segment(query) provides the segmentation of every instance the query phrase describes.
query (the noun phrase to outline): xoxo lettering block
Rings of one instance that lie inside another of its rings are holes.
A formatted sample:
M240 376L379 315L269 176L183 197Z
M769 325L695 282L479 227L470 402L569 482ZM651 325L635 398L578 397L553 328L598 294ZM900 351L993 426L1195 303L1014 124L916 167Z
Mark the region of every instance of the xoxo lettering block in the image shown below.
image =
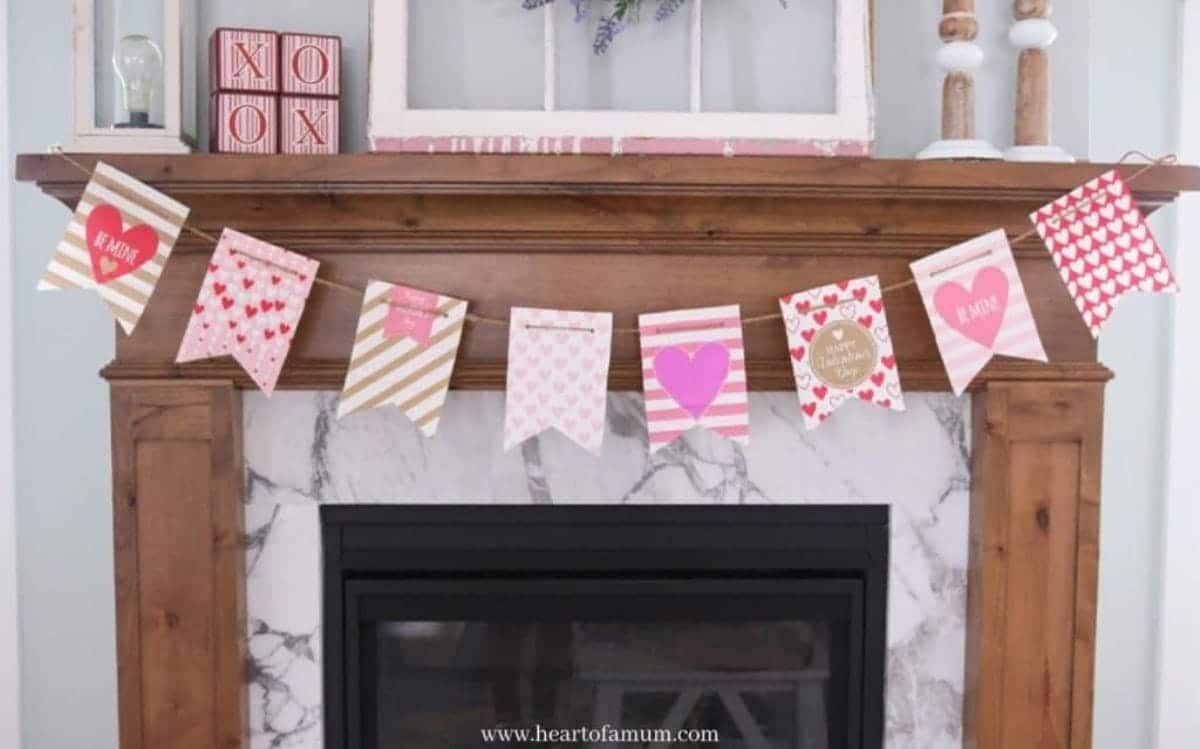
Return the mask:
M219 28L214 31L210 39L211 91L216 92L278 92L280 86L279 61L279 36L275 31L231 28Z
M278 114L279 98L273 94L217 93L211 95L210 151L218 153L278 154Z
M282 96L280 100L280 149L282 153L295 154L335 154L339 152L340 125L339 120L340 111L339 100L334 98Z
M323 35L290 33L280 33L280 59L281 93L288 94L336 97L340 96L341 37Z

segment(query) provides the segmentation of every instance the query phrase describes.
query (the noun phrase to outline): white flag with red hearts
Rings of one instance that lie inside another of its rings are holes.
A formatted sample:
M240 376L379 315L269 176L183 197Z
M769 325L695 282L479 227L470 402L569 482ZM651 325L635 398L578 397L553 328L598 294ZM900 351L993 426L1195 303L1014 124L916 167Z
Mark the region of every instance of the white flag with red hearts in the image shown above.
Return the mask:
M1093 336L1098 338L1101 327L1112 315L1121 297L1128 292L1175 293L1178 288L1164 253L1151 232L1136 201L1115 169L1091 180L1031 214L1031 219L1050 252L1062 279Z

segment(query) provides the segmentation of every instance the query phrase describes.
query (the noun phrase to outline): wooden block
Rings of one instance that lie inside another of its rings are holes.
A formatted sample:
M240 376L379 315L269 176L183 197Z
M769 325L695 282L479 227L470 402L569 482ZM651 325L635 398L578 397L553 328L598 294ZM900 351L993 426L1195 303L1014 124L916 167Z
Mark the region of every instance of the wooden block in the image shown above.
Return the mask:
M275 31L231 28L217 28L210 38L210 67L212 92L255 92L278 93L280 85L279 64L279 36Z
M278 154L278 96L240 93L215 93L211 95L210 110L210 150L216 153Z
M341 53L341 38L336 36L290 33L281 33L280 38L280 58L281 92L285 94L336 97L340 96Z
M340 123L340 101L335 98L281 96L280 101L280 136L281 152L291 154L335 154L339 152Z

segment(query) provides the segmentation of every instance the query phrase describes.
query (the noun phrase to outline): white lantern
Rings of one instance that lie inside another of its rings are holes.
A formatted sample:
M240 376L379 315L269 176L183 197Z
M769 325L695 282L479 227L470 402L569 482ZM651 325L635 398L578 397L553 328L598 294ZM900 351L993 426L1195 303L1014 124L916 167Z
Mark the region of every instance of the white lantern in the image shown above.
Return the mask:
M195 0L73 0L74 22L73 59L73 136L66 147L71 151L99 153L188 153L195 142L196 73Z

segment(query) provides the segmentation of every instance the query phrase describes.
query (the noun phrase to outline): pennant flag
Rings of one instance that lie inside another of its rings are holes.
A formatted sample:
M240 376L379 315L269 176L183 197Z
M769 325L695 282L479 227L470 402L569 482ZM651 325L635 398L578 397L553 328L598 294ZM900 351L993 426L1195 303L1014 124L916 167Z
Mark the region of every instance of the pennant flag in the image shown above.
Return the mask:
M1146 223L1144 216L1127 186L1114 169L1075 189L1033 213L1031 219L1050 252L1059 273L1093 337L1098 337L1102 326L1112 314L1121 296L1127 292L1176 293L1178 288L1165 256Z
M230 354L268 396L273 391L320 264L316 261L226 228L215 248L177 356L178 363Z
M703 426L744 445L749 443L749 416L740 310L738 305L643 314L639 316L646 410L651 453L656 451L695 426Z
M410 287L371 280L365 292L350 362L338 409L338 417L384 405L396 405L427 436L432 437L438 428L459 346L468 305L466 301Z
M1044 362L1048 360L1027 302L1024 289L1004 230L995 231L913 262L911 266L954 392L959 396L995 354Z
M77 289L96 289L126 334L132 333L156 287L159 277L190 211L186 206L102 162L98 162L54 255L38 284L38 290Z
M504 446L506 450L552 427L557 429L590 452L599 455L605 430L606 398L613 326L611 313L524 308L513 308L511 313L506 394Z
M783 296L780 301L798 394L807 430L815 429L845 402L860 401L903 412L905 406L878 276L869 276Z

